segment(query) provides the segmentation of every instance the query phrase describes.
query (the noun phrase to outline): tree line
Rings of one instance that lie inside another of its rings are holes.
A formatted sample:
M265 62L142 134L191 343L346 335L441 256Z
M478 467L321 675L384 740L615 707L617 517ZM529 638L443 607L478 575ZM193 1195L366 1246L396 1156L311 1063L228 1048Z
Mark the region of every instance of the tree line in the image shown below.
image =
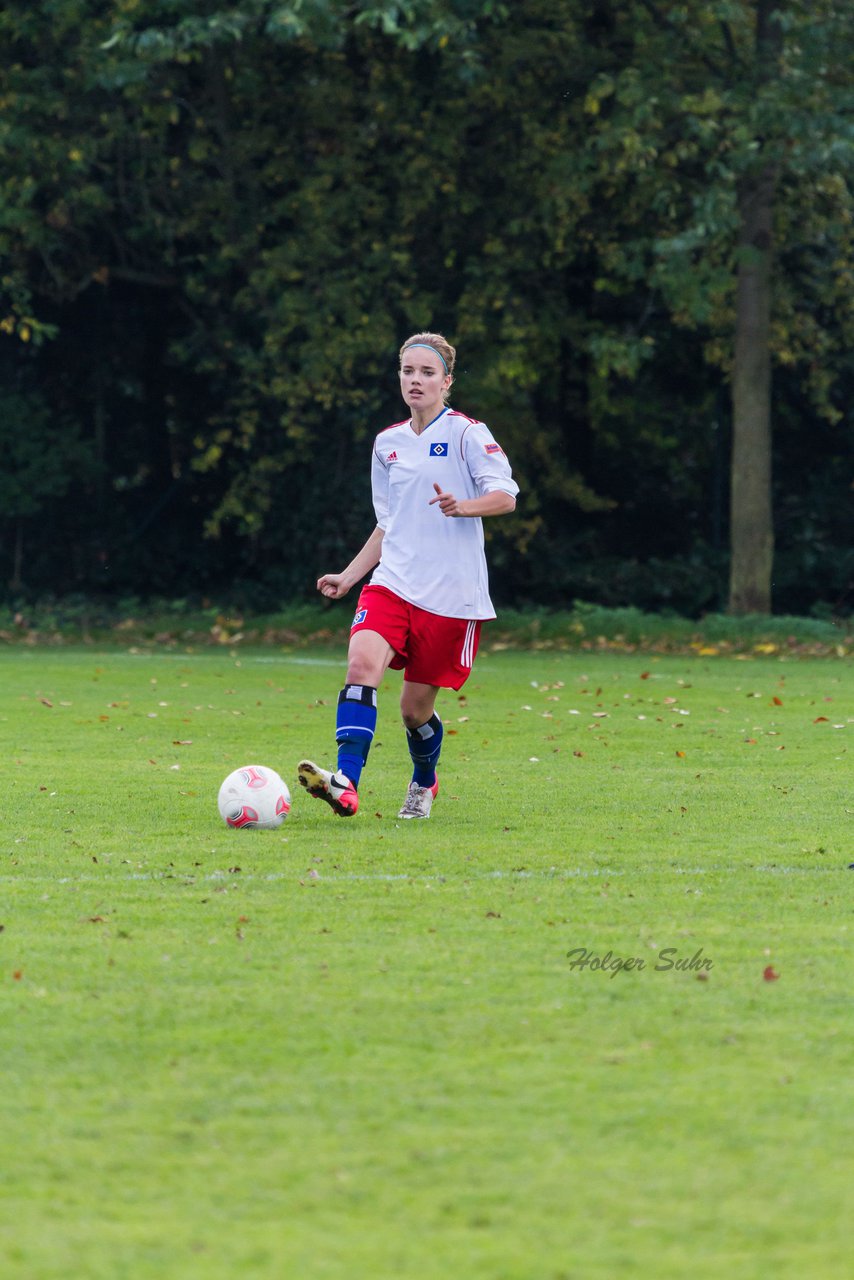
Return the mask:
M372 435L401 414L396 375L397 346L413 330L439 328L459 349L454 406L486 421L507 450L523 491L516 516L489 529L494 594L502 603L566 605L576 598L683 612L850 611L854 574L851 522L854 106L852 25L842 0L690 0L676 5L659 0L400 0L379 4L338 0L51 0L40 5L8 0L0 16L0 430L7 464L0 473L0 576L9 595L70 592L211 597L264 608L310 594L317 573L343 565L372 526L368 474Z

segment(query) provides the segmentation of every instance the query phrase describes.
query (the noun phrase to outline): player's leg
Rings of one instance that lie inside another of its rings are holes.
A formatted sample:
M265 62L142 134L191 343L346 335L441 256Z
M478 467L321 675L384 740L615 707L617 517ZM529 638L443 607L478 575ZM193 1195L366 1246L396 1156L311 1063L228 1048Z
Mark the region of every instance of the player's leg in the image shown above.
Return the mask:
M435 772L440 752L443 733L442 723L435 711L435 703L439 690L438 686L404 680L401 696L401 715L406 729L410 755L413 763L413 780L422 786L432 787L435 782Z
M481 621L441 617L413 607L413 614L401 707L413 769L413 776L399 818L428 818L438 790L436 767L441 749L443 733L441 718L435 713L435 701L439 688L460 689L469 675L478 648Z
M339 693L336 717L336 740L338 747L337 770L342 773L357 787L373 740L377 719L377 690L390 663L395 655L395 649L378 633L367 630L356 632L351 636L345 685Z
M334 772L322 768L309 760L302 760L297 768L300 784L312 795L325 801L340 816L354 816L358 808L358 785L373 739L377 717L377 689L389 664L395 656L395 649L379 634L369 629L352 632L349 646L346 682L339 694L336 715L337 767Z
M406 732L408 747L413 766L413 774L404 803L398 815L402 818L427 818L438 790L436 768L441 750L443 731L441 719L435 712L435 702L440 687L405 679L401 696L401 713Z

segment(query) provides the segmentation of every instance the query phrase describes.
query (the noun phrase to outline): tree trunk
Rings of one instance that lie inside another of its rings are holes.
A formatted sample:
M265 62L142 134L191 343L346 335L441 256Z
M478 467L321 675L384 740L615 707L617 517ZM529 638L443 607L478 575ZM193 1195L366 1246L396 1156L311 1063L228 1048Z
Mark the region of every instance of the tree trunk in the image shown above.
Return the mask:
M771 241L774 183L774 173L768 168L743 188L740 200L742 223L739 250L734 364L732 384L733 435L731 464L730 563L729 613L770 613L773 558L773 523L771 493L771 369L770 346L771 293Z
M8 585L11 590L18 591L23 588L22 574L24 543L23 519L18 519L15 527L12 575Z
M730 563L729 613L770 613L772 601L773 525L771 490L771 369L770 332L772 293L772 231L776 173L773 161L766 158L764 165L744 180L739 193L740 227L736 308L736 326L732 391L733 434L731 468ZM778 73L783 41L780 0L756 0L756 89Z

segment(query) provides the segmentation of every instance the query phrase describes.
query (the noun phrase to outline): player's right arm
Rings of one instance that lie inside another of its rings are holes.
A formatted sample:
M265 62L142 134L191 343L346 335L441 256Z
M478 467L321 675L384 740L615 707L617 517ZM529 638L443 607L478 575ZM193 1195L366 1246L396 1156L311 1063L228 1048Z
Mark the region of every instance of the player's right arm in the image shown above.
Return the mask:
M326 598L339 599L346 595L353 585L360 581L379 563L384 532L378 525L373 531L363 546L343 572L336 574L324 574L317 580L317 588Z

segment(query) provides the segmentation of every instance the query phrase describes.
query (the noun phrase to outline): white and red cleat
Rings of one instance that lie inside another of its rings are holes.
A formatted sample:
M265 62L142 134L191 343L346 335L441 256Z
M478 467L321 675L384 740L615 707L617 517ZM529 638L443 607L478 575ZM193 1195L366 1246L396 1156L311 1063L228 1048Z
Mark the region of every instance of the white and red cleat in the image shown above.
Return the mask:
M327 802L338 816L347 817L354 816L358 809L358 795L355 787L343 773L333 773L323 769L311 761L305 760L298 765L298 781L311 795Z
M410 782L404 803L398 814L398 818L405 819L429 819L433 802L438 792L439 786L438 778L432 787L423 787L414 782Z

